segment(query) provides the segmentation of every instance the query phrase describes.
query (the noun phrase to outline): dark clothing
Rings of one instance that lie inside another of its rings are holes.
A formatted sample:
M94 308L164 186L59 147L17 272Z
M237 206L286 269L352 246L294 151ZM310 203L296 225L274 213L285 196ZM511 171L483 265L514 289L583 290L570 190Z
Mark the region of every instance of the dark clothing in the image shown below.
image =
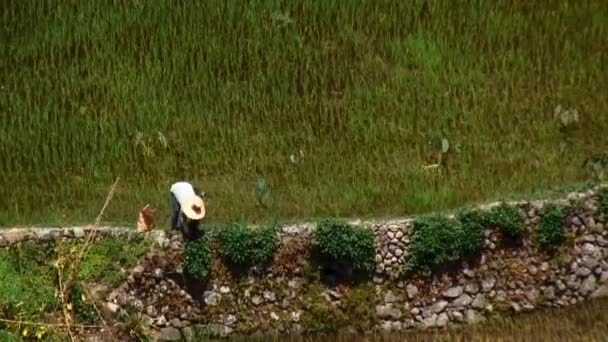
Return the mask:
M171 192L170 197L172 211L171 224L171 230L180 230L185 238L192 240L197 239L200 234L199 227L200 221L196 220L191 220L187 218L181 210L180 204ZM195 188L195 192L198 193L198 192Z

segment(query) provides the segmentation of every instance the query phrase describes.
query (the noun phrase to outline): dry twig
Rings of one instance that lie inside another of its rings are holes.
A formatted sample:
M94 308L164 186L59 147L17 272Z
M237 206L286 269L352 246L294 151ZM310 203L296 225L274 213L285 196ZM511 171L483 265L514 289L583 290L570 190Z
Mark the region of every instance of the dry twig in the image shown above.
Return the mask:
M66 327L71 340L76 341L75 335L72 330L73 325L73 317L67 308L71 307L71 293L81 267L82 262L86 256L90 248L90 244L97 232L103 215L109 204L114 194L119 178L117 178L110 190L106 198L105 202L85 240L84 244L77 256L78 257L72 259L70 273L68 278L63 284L61 280L62 276L61 267L59 267L59 276L60 298L62 302L65 324Z
M112 341L116 341L113 335L113 334L104 318L88 288L85 286L83 286L83 290L85 291L87 296L90 300L95 310L102 322L108 334Z

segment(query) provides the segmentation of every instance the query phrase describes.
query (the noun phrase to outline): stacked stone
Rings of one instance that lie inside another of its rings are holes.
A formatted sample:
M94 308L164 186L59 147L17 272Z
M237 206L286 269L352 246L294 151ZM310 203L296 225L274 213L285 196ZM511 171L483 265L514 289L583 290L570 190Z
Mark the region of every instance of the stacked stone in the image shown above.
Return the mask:
M472 324L482 321L488 312L510 310L516 312L533 310L539 307L561 307L608 295L608 217L598 211L596 189L580 193L575 193L555 202L576 208L566 216L565 225L568 235L573 237L573 244L567 244L559 258L538 251L533 234L526 234L521 246L513 248L501 248L500 233L487 231L483 253L474 265L463 264L459 272L428 278L409 277L397 279L387 285L386 278L396 277L407 262L412 230L412 220L399 220L364 224L372 227L375 239L377 274L382 276L376 287L380 300L374 311L379 321L377 329L388 331L416 328L442 327L460 324ZM282 279L271 275L264 277L250 277L245 284L230 288L231 284L211 284L199 301L192 298L170 273L180 273L182 248L179 236L168 237L160 230L151 235L159 246L164 247L156 257L149 257L132 272L127 283L111 293L104 308L105 312L115 313L122 308L134 307L141 309L157 329L159 340L192 340L193 330L204 312L206 324L202 328L221 336L241 331L237 310L260 313L247 318L247 329L252 330L272 322L275 327L287 326L294 332L305 329L305 320L299 321L309 308L302 302L307 286L302 286L303 278ZM16 230L0 231L1 243L7 244L33 239L85 238L88 229L66 231L61 229ZM537 230L543 219L548 201L531 201L515 203L526 215L526 228L529 233ZM285 239L312 235L314 224L283 226L281 237ZM322 294L333 307L340 307L344 294L335 289L324 289ZM136 234L133 230L108 229L103 235Z
M163 231L157 235L156 243L165 248L160 252L146 257L142 263L133 268L128 278L127 283L114 290L107 296L104 311L107 316L115 317L120 310L126 310L143 313L149 324L157 329L158 339L168 341L180 341L182 337L192 335L192 325L201 319L201 312L200 303L194 300L181 284L175 282L183 278L181 269L182 251L182 243L180 235L167 236ZM214 297L205 298L204 302L208 305L219 303L219 299Z
M138 234L134 229L123 227L100 227L96 229L90 226L85 227L59 228L60 227L44 228L16 228L4 230L0 230L0 248L5 247L18 242L37 241L43 241L79 239L84 239L91 231L96 230L96 239L108 237L120 237L130 240ZM161 232L159 231L152 231L147 235L155 238Z
M404 220L400 221L392 221L376 224L372 226L374 233L375 247L377 252L375 257L376 263L376 273L381 276L396 277L399 275L409 256L409 246L412 228L412 222L409 220Z
M486 249L475 269L465 266L460 273L452 278L445 276L440 279L422 281L422 286L412 283L397 282L399 294L392 290L385 293L383 303L377 306L376 311L381 322L379 328L386 331L418 327L422 328L441 327L453 324L476 323L484 320L485 314L494 311L498 307L516 312L533 310L538 307L559 307L580 303L586 300L608 296L608 221L606 215L598 213L595 192L590 191L580 194L571 194L563 204L575 205L576 209L574 214L567 217L566 230L575 236L575 245L571 253L561 256L561 263L546 255L538 255L527 239L520 249L509 250L497 248L496 234L488 233L485 243ZM547 201L534 201L527 203L519 203L520 207L527 209L526 225L529 230L537 229L542 220ZM395 302L395 298L408 298Z

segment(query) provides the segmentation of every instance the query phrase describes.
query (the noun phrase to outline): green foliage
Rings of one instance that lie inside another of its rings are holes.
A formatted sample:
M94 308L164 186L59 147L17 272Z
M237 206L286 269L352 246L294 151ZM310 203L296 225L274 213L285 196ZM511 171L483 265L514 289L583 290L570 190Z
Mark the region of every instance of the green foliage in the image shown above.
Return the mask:
M343 302L342 309L351 324L354 324L359 333L364 333L370 331L379 324L378 316L376 313L376 306L378 303L378 298L376 290L373 284L364 284L362 285L351 288Z
M259 177L256 183L256 199L259 205L263 207L266 207L270 194L267 182L265 178L263 177Z
M456 217L462 226L461 253L463 257L469 257L478 255L482 250L485 238L483 231L486 223L486 213L482 211L473 209L462 209L457 213Z
M374 264L375 253L373 233L370 229L350 225L342 221L326 219L318 223L314 238L313 243L322 258L326 261L331 263L335 262L342 265L346 265L350 267L355 271L370 272L374 269L375 263Z
M608 188L604 187L598 190L597 194L598 208L599 212L603 214L608 215Z
M539 229L538 236L541 247L548 251L555 252L566 239L565 224L565 213L563 208L560 208L555 205L549 205L545 208L545 212Z
M237 224L233 224L216 232L216 236L221 246L220 253L230 266L245 267L266 264L271 261L278 246L278 240L274 226L252 229L245 225Z
M307 289L307 293L303 297L307 310L303 312L302 321L302 325L306 330L307 333L335 333L340 329L347 325L349 321L349 317L346 316L343 311L328 301L323 295L323 288L317 284L311 286Z
M133 202L166 203L166 187L176 175L205 175L205 183L213 197L212 219L217 222L264 220L276 215L289 218L358 215L402 215L403 203L392 200L415 190L429 205L407 207L409 213L445 209L493 197L576 181L588 175L576 160L588 154L590 145L605 151L608 130L604 49L607 33L605 1L535 1L508 0L459 2L418 0L406 1L179 1L38 1L6 0L1 2L0 49L0 221L7 225L46 222L53 215L58 223L90 222L107 194L107 187L120 173L122 189L103 216L109 222L133 222ZM458 142L466 143L461 156L449 162L452 175L431 181L420 170L419 154L426 149L427 137L445 128L450 154ZM565 160L556 146L559 142L552 111L559 103L579 110L581 130L575 131ZM261 211L254 203L255 175L265 175L272 192L268 210ZM309 153L303 162L288 163L288 156L300 149ZM455 196L434 196L442 188L456 192ZM542 155L542 164L528 161Z
M507 237L515 239L520 238L524 231L525 218L517 207L509 205L503 202L499 205L491 209L485 216L486 224L500 229Z
M29 320L35 320L41 317L46 312L58 308L59 304L54 292L55 286L55 277L56 273L51 264L55 256L52 247L46 248L29 243L21 246L16 245L0 251L0 304L9 305L18 310L15 314L22 315Z
M16 342L20 341L20 340L19 336L8 331L5 331L0 328L0 341L7 342Z
M207 279L211 267L212 253L210 243L210 239L208 234L204 234L196 240L191 240L187 241L184 252L184 268L185 272L197 280L201 281Z
M601 181L605 179L608 174L608 151L603 151L598 153L594 153L587 157L583 163L583 166L594 179Z
M105 238L92 244L90 249L82 264L79 276L82 281L90 281L103 282L109 285L116 286L126 279L126 273L120 272L121 268L127 269L134 266L141 257L145 255L148 250L148 246L142 238L138 238L128 241L124 239L116 238Z
M466 258L478 255L483 246L484 236L477 212L469 211L459 214L463 222L438 215L417 218L414 225L414 234L410 250L411 256L406 267L407 270L427 272L449 267Z
M73 309L76 316L78 324L85 324L90 325L95 324L99 321L99 316L92 301L92 298L89 298L82 289L80 285L76 284L72 290L72 299Z

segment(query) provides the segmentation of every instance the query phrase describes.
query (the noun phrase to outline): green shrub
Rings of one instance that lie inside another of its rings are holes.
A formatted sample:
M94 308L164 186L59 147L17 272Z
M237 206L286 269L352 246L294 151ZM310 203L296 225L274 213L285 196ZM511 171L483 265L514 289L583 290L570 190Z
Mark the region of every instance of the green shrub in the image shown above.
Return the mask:
M485 224L498 228L509 238L518 238L522 236L524 231L524 224L525 220L522 214L517 207L512 206L502 202L500 205L491 209L485 216Z
M598 209L600 213L608 215L608 188L600 188L597 193L598 201Z
M186 244L184 252L184 271L195 279L201 281L208 277L211 265L212 251L211 253L210 242L208 235L206 234L195 240L189 241Z
M416 220L414 226L414 234L411 246L411 256L406 268L412 271L431 271L448 267L465 258L479 254L483 246L484 236L478 214L472 211L466 211L459 214L463 222L442 216L431 216L421 217Z
M548 251L556 251L566 238L564 223L565 215L564 210L554 205L548 205L545 210L545 213L541 223L538 236L541 247Z
M99 318L97 312L93 303L92 302L93 298L88 298L81 287L80 284L76 284L72 290L72 297L73 309L79 323L84 324L94 324L98 322Z
M464 257L470 257L480 254L483 248L485 238L483 231L487 220L485 212L478 210L465 209L458 212L457 217L462 226L461 251L461 255Z
M237 224L233 224L221 230L218 230L216 235L221 245L220 253L224 258L227 263L233 266L244 267L266 264L271 261L278 246L278 241L274 226L267 227L256 229L252 229L244 225Z
M375 265L374 259L375 255L374 241L373 232L369 229L353 226L338 220L322 220L317 227L313 243L322 258L327 261L351 267L353 271L364 272L370 272L374 269Z

